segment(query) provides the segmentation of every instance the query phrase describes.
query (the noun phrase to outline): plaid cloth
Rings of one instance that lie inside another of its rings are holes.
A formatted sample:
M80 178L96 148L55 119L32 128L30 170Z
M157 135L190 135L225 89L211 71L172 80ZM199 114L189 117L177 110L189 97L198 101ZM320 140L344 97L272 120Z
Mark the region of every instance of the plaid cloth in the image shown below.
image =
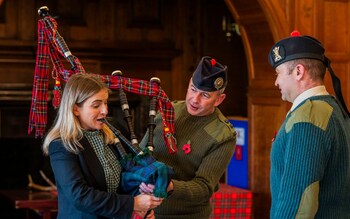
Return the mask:
M139 185L143 182L147 184L153 184L155 187L153 193L154 196L158 197L167 198L167 187L170 183L171 177L174 173L172 168L169 167L163 163L155 160L155 158L150 155L148 149L145 149L143 154L135 156L131 161L128 157L121 163L124 169L123 169L121 177L120 186L121 190L126 193L131 194L135 196L140 194L139 189ZM132 163L132 165L129 164Z
M28 134L35 128L35 137L44 135L47 122L48 81L49 76L48 60L50 56L53 66L52 77L56 79L59 78L66 82L71 74L80 73L86 73L78 58L72 55L68 56L73 59L74 65L72 69L68 70L65 69L60 57L65 57L64 51L60 48L58 40L60 39L59 33L57 31L57 24L54 18L48 16L38 21L38 45L32 95L32 100L29 119ZM121 87L126 91L149 96L156 96L158 101L158 110L161 112L163 120L163 128L169 131L173 137L175 132L174 119L174 110L170 100L158 84L147 81L116 76L103 75L97 74L108 86L111 89L117 89ZM172 151L173 145L167 144L170 152L177 152L173 150ZM166 139L165 134L164 135L164 139Z
M253 218L252 214L252 210L253 196L251 191L238 188L224 184L220 184L219 190L212 195L211 199L211 203L213 207L212 216L211 214L210 219L249 219ZM133 212L132 219L143 219L134 213Z
M36 59L36 64L34 76L32 95L32 102L31 106L29 122L28 133L30 133L33 128L36 128L36 136L44 132L47 122L47 103L48 77L48 73L49 69L47 63L49 56L48 46L48 42L44 40L45 38L43 28L43 22L38 22L38 49ZM36 119L36 123L32 122Z
M174 120L174 111L173 106L170 100L162 89L158 83L152 83L148 81L117 76L103 75L98 75L107 85L111 89L117 89L122 87L124 91L149 96L156 96L158 102L157 106L162 116L162 120L163 130L169 130L171 136L174 136L175 131ZM167 144L168 149L169 153L176 153L176 147L174 147L169 143L165 140L167 139L166 132L163 132L163 137Z
M105 174L107 185L108 192L117 192L118 186L119 188L121 170L122 170L121 166L119 162L109 147L105 142L104 140L103 133L99 130L93 131L89 131L83 130L84 135L87 139L95 152L103 168Z
M52 17L46 17L45 20L38 20L38 44L34 77L32 95L32 99L29 118L28 135L35 127L35 137L40 136L42 137L45 131L47 120L47 112L49 68L49 57L53 64L52 76L55 78L59 77L63 77L64 81L67 81L69 76L74 73L85 73L85 71L77 58L73 56L76 67L74 70L65 70L63 64L59 58L59 51L63 57L64 56L55 40L57 36L57 23ZM53 29L50 31L45 22L50 22Z
M219 190L212 195L211 202L213 209L212 214L210 218L213 219L238 219L236 218L245 219L252 218L252 213L253 195L251 191L234 187L229 185L223 184L219 184Z

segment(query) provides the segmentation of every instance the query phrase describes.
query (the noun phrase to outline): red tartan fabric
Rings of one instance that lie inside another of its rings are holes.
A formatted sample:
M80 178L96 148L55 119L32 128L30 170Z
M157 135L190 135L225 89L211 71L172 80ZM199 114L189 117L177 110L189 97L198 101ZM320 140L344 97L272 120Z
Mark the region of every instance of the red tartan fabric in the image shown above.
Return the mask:
M63 52L60 48L57 41L58 32L57 31L57 23L52 17L48 16L43 19L38 21L38 45L34 77L31 106L29 120L28 134L30 134L33 129L35 129L35 136L43 136L47 122L48 81L49 75L48 59L50 58L53 65L52 77L55 79L58 78L66 82L71 75L77 73L86 73L78 58L72 55L69 56L73 58L73 60L75 67L69 70L64 69L64 66L60 58L65 57ZM163 118L163 124L164 128L168 128L172 136L175 132L174 121L174 110L170 100L158 84L147 81L117 76L103 75L97 74L107 85L111 89L117 89L121 87L127 92L150 96L156 96L158 101L158 109L161 113Z
M169 128L170 132L172 135L175 133L174 118L174 110L170 100L166 94L157 83L152 83L148 81L118 76L102 75L98 75L108 86L111 89L117 89L123 87L123 91L149 96L156 96L158 101L158 109L161 113L163 122L163 129ZM170 152L177 152L171 149L171 145L167 145ZM165 132L163 136L165 139Z
M251 191L235 187L225 184L220 184L219 190L212 195L211 199L211 203L213 207L212 216L211 214L210 219L249 219L253 218L252 215L253 195ZM133 214L132 219L143 219L135 214Z
M252 212L253 196L251 191L238 188L224 184L220 184L219 190L212 195L211 201L213 208L212 214L210 218L213 219L245 219L252 218Z
M33 87L32 94L32 100L30 114L28 132L29 134L34 128L36 129L35 136L41 135L42 136L44 132L47 122L47 114L48 78L49 69L48 65L49 51L48 52L49 47L48 43L45 39L44 26L44 22L38 22L38 46L36 60L36 65L34 75Z

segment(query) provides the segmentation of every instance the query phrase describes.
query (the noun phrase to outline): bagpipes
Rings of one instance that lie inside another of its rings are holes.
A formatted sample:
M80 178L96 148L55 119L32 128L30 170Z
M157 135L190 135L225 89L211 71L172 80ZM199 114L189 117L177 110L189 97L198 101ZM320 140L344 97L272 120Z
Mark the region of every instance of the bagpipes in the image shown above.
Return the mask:
M162 118L163 132L163 137L168 148L169 153L176 153L174 119L174 110L170 100L160 86L160 80L157 78L153 78L149 81L141 80L122 76L121 71L115 71L111 75L95 74L112 90L118 90L122 109L131 135L130 140L125 137L114 127L106 120L104 120L105 124L112 130L115 135L115 145L121 156L121 162L123 170L121 178L121 186L124 191L134 195L140 194L138 186L141 182L150 183L155 185L154 195L158 197L167 197L166 188L174 171L163 163L157 161L152 157L154 120L157 110L160 112ZM35 128L35 137L44 135L45 130L47 123L47 105L48 99L49 67L48 62L50 58L53 65L52 76L55 81L53 100L53 105L55 108L59 107L61 91L61 80L66 82L72 74L80 73L87 74L84 69L78 58L73 55L57 30L57 23L54 18L49 15L49 10L45 5L38 10L38 14L43 18L38 21L38 44L34 77L31 108L30 111L28 134ZM148 129L149 137L146 149L140 149L132 124L126 94L125 92L129 92L148 96L152 99L150 101L149 122ZM71 69L65 69L61 59L63 57L72 65ZM124 143L133 154L128 153L123 147Z

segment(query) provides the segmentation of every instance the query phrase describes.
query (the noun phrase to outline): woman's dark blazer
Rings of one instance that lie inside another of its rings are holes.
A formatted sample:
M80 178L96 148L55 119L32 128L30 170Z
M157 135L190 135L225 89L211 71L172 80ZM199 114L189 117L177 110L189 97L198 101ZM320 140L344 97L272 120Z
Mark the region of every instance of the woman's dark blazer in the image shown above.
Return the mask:
M69 152L65 149L61 140L56 140L50 143L49 150L50 162L54 173L58 194L58 219L91 219L114 218L127 219L131 218L134 202L132 195L123 195L115 193L111 193L107 192L107 187L104 172L101 164L93 149L87 140L83 138L80 143L86 148L77 155Z

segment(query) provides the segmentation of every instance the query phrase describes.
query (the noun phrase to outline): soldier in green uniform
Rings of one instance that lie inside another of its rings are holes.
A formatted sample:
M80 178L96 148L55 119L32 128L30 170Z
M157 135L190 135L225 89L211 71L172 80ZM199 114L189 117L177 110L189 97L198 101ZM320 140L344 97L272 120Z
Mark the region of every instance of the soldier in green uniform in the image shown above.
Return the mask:
M159 219L167 218L196 219L209 218L211 214L212 208L210 201L211 196L218 188L218 183L220 178L226 169L234 152L236 141L236 134L233 127L217 107L222 103L226 96L224 92L227 82L227 66L223 66L211 57L205 56L201 60L197 68L190 79L185 101L173 101L175 112L175 133L177 152L170 155L162 137L162 122L159 114L156 118L156 127L154 131L154 155L156 159L174 168L175 173L168 187L169 197L164 200L162 205L154 209L156 218ZM142 184L140 187L143 192L152 192L152 185L148 185ZM145 145L148 137L147 133L140 145Z
M276 74L275 86L280 90L282 100L293 103L272 144L270 158L271 162L270 177L270 185L272 205L270 211L270 219L309 218L335 218L339 219L350 218L350 123L349 114L340 89L340 81L331 68L330 61L325 55L325 48L318 40L310 36L302 35L297 31L293 31L291 36L278 41L271 49L268 56L269 62L274 69ZM324 81L327 68L332 76L336 98L327 91Z

